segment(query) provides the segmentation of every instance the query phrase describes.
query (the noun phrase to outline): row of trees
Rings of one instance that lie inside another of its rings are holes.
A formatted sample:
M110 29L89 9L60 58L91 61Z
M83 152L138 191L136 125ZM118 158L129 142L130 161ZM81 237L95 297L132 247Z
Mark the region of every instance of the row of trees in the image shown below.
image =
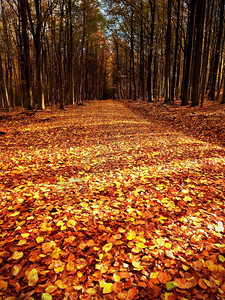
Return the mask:
M149 101L162 101L173 104L175 100L180 98L182 105L202 105L206 94L209 100L218 100L225 84L225 58L224 45L225 39L224 0L104 0L100 1L94 0L0 0L1 15L0 20L0 107L9 110L18 106L22 106L28 109L44 109L46 105L52 105L59 104L62 109L67 104L81 103L83 99L104 99L108 97L137 99L138 98ZM225 104L225 91L220 101Z
M1 0L1 26L0 45L1 49L0 62L1 96L1 107L9 110L19 105L29 109L37 108L42 110L47 105L59 104L61 109L68 104L81 103L82 99L105 98L107 93L106 84L106 72L109 56L108 42L103 33L105 26L105 20L100 11L98 1L48 0L21 0L17 1L7 0Z
M164 102L173 104L175 99L181 98L181 105L202 105L207 93L209 100L218 100L225 83L225 50L224 0L169 0L165 1L155 0L141 0L137 1L129 0L115 1L105 0L108 10L119 25L114 25L114 47L115 51L114 66L115 71L114 81L117 91L117 96L136 99L138 97L146 99L150 102L163 99ZM225 91L220 101L225 104ZM129 62L123 59L129 52ZM130 88L125 88L128 84Z

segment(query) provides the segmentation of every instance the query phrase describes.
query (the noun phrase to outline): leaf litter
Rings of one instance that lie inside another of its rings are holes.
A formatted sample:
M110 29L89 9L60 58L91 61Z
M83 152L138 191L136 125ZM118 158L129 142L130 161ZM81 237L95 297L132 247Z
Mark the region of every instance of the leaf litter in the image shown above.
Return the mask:
M0 258L0 299L129 299L225 299L225 289L224 182L225 148L202 141L168 129L156 122L148 121L135 114L121 103L109 100L105 102L97 101L76 108L70 107L61 112L45 112L37 114L26 122L19 119L7 120L2 125L8 136L1 139L0 156L1 231ZM41 118L49 118L50 122L40 122Z

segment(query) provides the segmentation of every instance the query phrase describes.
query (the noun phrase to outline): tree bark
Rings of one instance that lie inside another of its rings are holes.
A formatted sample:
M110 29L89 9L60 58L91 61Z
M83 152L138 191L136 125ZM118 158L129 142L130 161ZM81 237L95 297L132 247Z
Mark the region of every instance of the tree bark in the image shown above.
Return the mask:
M146 100L145 99L145 84L144 67L144 41L143 24L143 0L140 0L140 35L140 79L141 97L142 101Z
M202 64L202 55L203 35L204 24L205 4L205 0L199 0L197 1L196 12L196 24L197 32L195 46L194 66L193 69L193 87L192 102L192 106L196 106L199 105L200 95L201 72Z
M190 78L192 61L193 51L194 32L195 16L195 12L196 2L195 0L191 0L190 5L190 15L188 25L188 40L185 48L185 56L183 76L182 96L181 106L182 105L184 106L189 104L189 98Z
M180 18L180 0L178 0L177 15L177 21L176 32L175 49L174 57L173 74L172 80L171 95L171 103L174 103L175 84L176 77L177 65L177 60L178 48L179 36Z
M214 64L212 76L212 85L210 94L210 98L213 102L215 99L215 91L216 87L217 75L219 62L221 43L223 31L224 21L224 8L225 0L221 0L220 14L219 25L217 40L216 47L215 59Z
M168 103L169 103L171 98L170 95L171 97L171 80L170 76L171 72L170 66L171 62L171 12L172 6L171 8L172 2L171 0L168 0L167 15L167 22L166 41L166 51L165 56L166 54L165 71L165 101L163 102Z
M151 7L151 14L152 20L151 24L150 43L148 53L148 71L147 86L148 98L148 102L153 102L152 95L152 70L153 52L154 35L155 27L155 7L156 5L155 0L153 0L153 2L150 0L149 1L149 3Z

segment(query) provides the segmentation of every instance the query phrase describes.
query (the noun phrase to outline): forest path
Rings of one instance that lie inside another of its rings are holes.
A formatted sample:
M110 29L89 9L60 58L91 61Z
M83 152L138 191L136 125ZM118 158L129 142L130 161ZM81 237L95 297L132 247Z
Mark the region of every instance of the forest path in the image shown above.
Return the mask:
M225 189L224 182L225 150L221 147L209 144L163 128L158 124L148 122L132 112L120 102L109 100L91 102L84 105L51 114L46 112L18 120L1 122L1 127L8 134L0 139L0 183L1 209L0 222L2 230L0 236L0 295L22 299L26 294L40 300L42 293L47 293L55 299L90 299L93 295L99 299L184 299L201 299L222 298L225 291L225 241L224 234L225 212Z

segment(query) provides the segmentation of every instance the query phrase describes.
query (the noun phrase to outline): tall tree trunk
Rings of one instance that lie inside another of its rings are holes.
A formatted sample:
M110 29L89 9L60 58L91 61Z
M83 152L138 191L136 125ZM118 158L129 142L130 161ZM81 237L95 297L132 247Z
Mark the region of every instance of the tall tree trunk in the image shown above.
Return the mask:
M195 12L196 2L195 0L191 0L190 3L190 13L188 25L188 40L185 49L185 56L183 76L182 96L181 106L182 105L188 105L189 103L189 99L190 77L192 61L193 51L194 32L195 16Z
M174 99L175 85L176 76L177 66L177 60L178 48L179 36L180 18L180 0L178 0L177 15L177 21L176 32L175 49L174 57L173 74L172 80L171 95L171 103L174 103Z
M209 56L210 44L212 29L211 31L213 16L214 6L215 0L212 0L212 4L210 0L208 2L208 4L206 18L206 20L211 20L208 22L206 22L205 38L204 47L203 60L202 79L201 98L201 106L203 106L205 91L206 82L209 59ZM211 14L210 11L210 3L211 5Z
M20 3L21 16L22 26L22 39L23 59L24 67L23 65L22 70L23 68L25 73L24 94L26 98L24 103L28 110L33 108L33 103L31 90L30 61L29 36L28 38L27 27L27 0L21 0Z
M221 42L223 32L224 20L224 8L225 0L221 0L220 14L219 25L217 40L216 47L215 59L214 64L212 76L212 85L210 95L211 100L214 101L215 99L215 92L216 86L217 76L219 61L220 54Z
M3 107L6 107L7 111L10 111L10 105L8 96L8 92L5 81L4 73L2 64L2 60L1 51L0 53L0 82L1 92L3 100Z
M172 6L171 8L172 2L171 0L168 0L167 13L167 22L166 41L166 51L165 56L166 54L165 71L165 93L166 91L165 98L165 103L169 103L170 101L171 81L170 83L171 71L170 67L171 61L171 12Z
M147 86L148 98L148 102L153 102L152 95L152 69L153 51L154 36L155 24L155 4L156 6L155 0L149 0L149 3L151 7L151 14L152 20L151 24L150 43L148 53L148 69Z
M133 100L136 100L137 96L136 95L136 89L135 72L135 68L134 51L134 23L133 16L134 12L133 11L133 7L131 13L131 18L130 25L131 29L130 44L130 51L131 61L132 67L131 72L133 87Z
M204 25L205 5L205 0L199 0L197 1L196 12L196 24L197 32L195 46L195 55L194 59L193 76L193 87L192 102L192 106L194 106L199 105L200 95L201 72L202 64L202 54L203 34Z
M68 0L68 5L69 23L69 36L68 41L69 39L68 46L68 72L69 98L69 103L73 105L74 103L74 96L73 71L73 33L72 14L72 0Z
M221 102L221 104L225 104L225 75L224 77L223 90L223 94Z
M144 102L145 98L145 84L144 67L144 42L143 21L143 0L140 0L140 35L140 82L141 94L141 98Z

